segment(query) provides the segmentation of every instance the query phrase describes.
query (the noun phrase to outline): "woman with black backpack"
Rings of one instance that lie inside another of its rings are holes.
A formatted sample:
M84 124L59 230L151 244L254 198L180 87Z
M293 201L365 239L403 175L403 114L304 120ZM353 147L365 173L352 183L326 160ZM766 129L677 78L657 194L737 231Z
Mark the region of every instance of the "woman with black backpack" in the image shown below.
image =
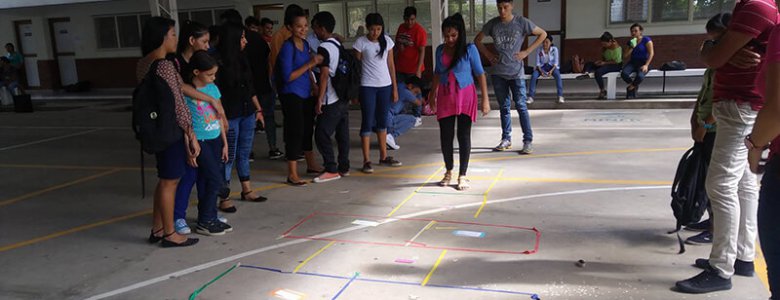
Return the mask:
M177 43L175 28L175 21L159 17L152 17L146 22L142 32L142 50L143 58L139 60L136 71L138 82L149 79L163 80L165 88L155 90L158 101L170 101L174 103L160 103L159 107L172 107L175 112L165 112L160 111L159 115L153 112L151 118L175 116L175 123L180 128L172 132L183 132L183 137L169 145L163 150L155 153L159 179L155 192L153 210L153 224L148 241L153 244L162 241L162 247L180 247L193 245L197 243L199 239L193 239L180 235L174 230L173 211L175 193L179 181L185 172L187 160L198 156L200 148L193 131L190 112L182 93L182 80L172 62L165 59L167 55L176 51ZM161 120L155 121L159 124L167 123Z
M217 74L217 85L222 92L222 100L229 125L227 135L229 154L229 158L225 168L225 188L221 191L219 209L224 212L233 213L236 209L229 198L229 186L232 168L235 163L241 186L241 200L253 202L260 202L267 201L266 197L255 195L251 187L250 177L249 156L252 150L256 122L263 122L263 112L252 84L252 75L248 61L243 51L247 43L244 28L241 24L227 23L223 26L217 51L219 64L219 70Z

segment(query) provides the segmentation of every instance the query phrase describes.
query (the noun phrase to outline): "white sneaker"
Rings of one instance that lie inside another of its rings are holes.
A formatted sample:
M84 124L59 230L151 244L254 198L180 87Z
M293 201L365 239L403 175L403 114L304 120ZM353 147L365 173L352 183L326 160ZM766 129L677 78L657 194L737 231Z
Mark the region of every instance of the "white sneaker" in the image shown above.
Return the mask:
M422 119L421 117L417 117L415 122L414 127L418 127L422 125Z
M185 219L176 219L174 223L174 228L177 233L181 235L187 235L191 233L191 229L188 225Z
M227 221L229 220L225 217L220 215L219 214L217 218L220 222L225 223L229 222Z
M526 103L528 104L532 104L534 102L534 98L532 97L527 97Z
M564 103L564 98L563 96L559 96L558 99L557 103L561 104Z
M387 134L386 143L388 148L393 149L391 150L396 150L400 149L400 147L396 142L394 138L391 134Z

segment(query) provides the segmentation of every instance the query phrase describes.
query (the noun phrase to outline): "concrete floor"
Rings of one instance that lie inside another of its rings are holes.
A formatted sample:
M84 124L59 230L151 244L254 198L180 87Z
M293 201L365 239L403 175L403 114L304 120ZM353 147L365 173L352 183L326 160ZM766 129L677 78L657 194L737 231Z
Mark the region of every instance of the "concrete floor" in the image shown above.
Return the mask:
M138 147L128 126L130 114L99 103L77 109L23 114L3 113L0 117L0 278L0 299L183 299L237 263L242 265L202 290L197 299L274 299L272 292L282 288L306 294L308 299L531 299L533 294L542 299L767 299L769 294L759 278L734 277L733 290L705 295L684 295L671 291L674 282L697 274L692 261L709 253L709 246L689 246L687 254L677 255L677 237L665 233L675 225L669 206L669 188L680 155L690 146L687 110L533 110L536 154L522 157L515 152L493 153L488 150L497 144L500 133L497 110L474 125L470 191L463 192L435 186L442 174L437 122L426 116L423 126L398 139L401 149L390 153L405 164L400 168L378 167L374 175L365 175L354 169L351 177L329 183L294 187L283 185L285 163L262 158L267 151L262 134L255 147L259 157L252 165L254 187L271 200L266 203L237 202L238 213L225 215L236 231L220 237L203 237L197 246L183 249L165 249L145 243L150 224L151 191L155 182L153 157L147 157L147 199L140 199ZM358 139L352 140L352 167L361 166ZM483 237L455 236L455 229L485 233ZM356 220L381 222L378 226L353 225ZM359 113L351 112L351 127L359 127ZM514 136L519 145L521 130L516 124ZM190 207L189 218L196 216L196 207Z

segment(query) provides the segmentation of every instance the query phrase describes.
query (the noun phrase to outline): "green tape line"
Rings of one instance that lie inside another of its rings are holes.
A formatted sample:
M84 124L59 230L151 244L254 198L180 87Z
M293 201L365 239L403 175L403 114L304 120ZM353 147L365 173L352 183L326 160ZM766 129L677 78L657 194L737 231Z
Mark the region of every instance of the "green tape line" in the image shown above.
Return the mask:
M204 290L210 285L217 281L241 265L238 262L237 264L233 266L219 275L214 278L199 288L197 289L190 295L189 300L193 300Z

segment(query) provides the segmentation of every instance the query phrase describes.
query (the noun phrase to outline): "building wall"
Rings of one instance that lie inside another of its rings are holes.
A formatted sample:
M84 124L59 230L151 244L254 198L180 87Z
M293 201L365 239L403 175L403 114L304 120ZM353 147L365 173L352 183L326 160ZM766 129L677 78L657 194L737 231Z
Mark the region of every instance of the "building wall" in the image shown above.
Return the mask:
M566 55L570 57L576 54L590 61L599 59L600 53L599 37L606 31L612 33L622 45L626 45L630 35L629 28L630 24L608 25L609 0L568 0L567 5L567 22L566 39L564 43ZM673 60L680 60L684 62L690 67L705 67L698 55L698 50L704 38L706 20L690 22L670 22L647 24L642 24L644 28L644 34L651 37L654 42L656 57L651 66L656 68L665 62Z

